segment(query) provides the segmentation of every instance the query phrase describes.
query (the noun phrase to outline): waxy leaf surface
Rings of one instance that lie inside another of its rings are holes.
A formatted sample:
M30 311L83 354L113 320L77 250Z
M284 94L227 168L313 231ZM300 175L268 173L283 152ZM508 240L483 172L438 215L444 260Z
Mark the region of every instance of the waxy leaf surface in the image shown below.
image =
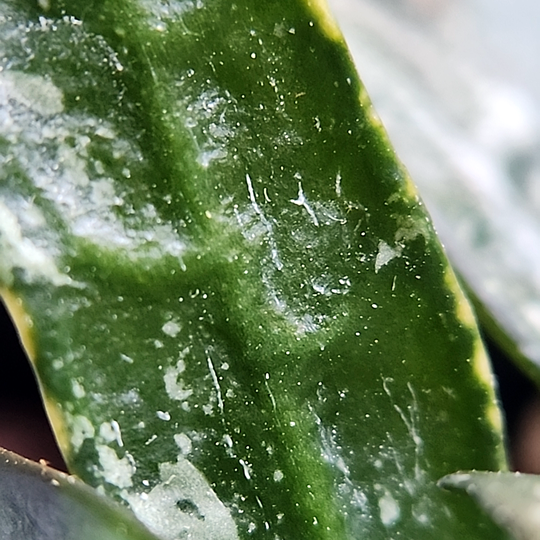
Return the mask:
M323 540L370 538L497 538L497 531L469 502L438 490L435 480L458 469L505 467L498 411L488 364L469 306L457 285L420 200L389 145L356 74L340 34L322 3L302 1L86 1L42 3L43 12L19 2L1 3L0 140L0 273L5 297L39 376L49 413L71 471L131 507L137 516L163 538Z

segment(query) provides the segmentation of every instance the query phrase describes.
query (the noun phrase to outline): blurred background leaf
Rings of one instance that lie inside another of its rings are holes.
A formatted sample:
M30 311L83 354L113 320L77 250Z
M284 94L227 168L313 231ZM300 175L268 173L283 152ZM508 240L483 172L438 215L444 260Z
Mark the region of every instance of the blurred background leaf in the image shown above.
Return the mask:
M540 476L526 474L502 472L473 472L454 473L440 480L440 486L449 489L464 490L502 527L509 531L515 540L538 540L540 536Z

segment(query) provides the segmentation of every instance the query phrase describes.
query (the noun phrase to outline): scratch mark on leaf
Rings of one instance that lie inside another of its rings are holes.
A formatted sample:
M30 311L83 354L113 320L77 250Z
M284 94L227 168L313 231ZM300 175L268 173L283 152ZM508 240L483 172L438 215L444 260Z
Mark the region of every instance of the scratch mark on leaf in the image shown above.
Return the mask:
M222 397L221 390L216 372L214 366L210 357L208 355L207 361L210 373L211 374L215 389L216 389L218 406L222 415L223 415L224 411L224 405Z
M309 204L304 194L301 182L298 182L298 199L292 199L289 201L298 206L301 206L305 208L312 220L315 226L319 227L319 223L314 211Z

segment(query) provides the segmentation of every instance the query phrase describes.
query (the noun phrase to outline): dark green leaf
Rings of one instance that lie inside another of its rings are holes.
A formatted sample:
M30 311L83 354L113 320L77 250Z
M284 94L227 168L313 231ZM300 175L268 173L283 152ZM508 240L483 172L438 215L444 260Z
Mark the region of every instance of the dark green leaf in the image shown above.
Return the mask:
M413 187L393 153L357 77L340 34L319 2L226 0L153 2L85 1L51 5L47 14L25 10L16 2L2 5L3 86L0 185L0 265L5 297L34 360L52 420L70 468L90 484L127 503L147 525L167 538L219 539L264 538L290 540L440 536L444 538L496 538L496 534L475 508L436 489L436 478L460 468L505 468L500 421L488 364L473 318Z

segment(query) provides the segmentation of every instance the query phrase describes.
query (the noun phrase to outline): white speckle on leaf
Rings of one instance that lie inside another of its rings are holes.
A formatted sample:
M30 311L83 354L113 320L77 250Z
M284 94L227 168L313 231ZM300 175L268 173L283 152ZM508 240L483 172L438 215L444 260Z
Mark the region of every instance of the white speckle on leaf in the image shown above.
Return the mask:
M71 432L71 444L73 447L74 452L78 452L85 439L94 438L95 434L95 428L87 417L80 415L73 416L69 415L67 417L67 424L69 425Z
M165 374L162 376L165 383L165 388L169 397L177 401L184 401L193 394L193 390L184 387L184 382L177 376L183 372L178 370L178 364L183 364L183 360L179 360L176 367L169 367L165 370Z
M119 447L123 447L124 445L121 434L120 426L116 420L113 420L109 422L105 422L100 425L99 433L102 438L108 443L115 441Z
M72 382L72 391L73 395L76 399L80 399L84 397L85 397L86 393L84 387L77 380L73 379Z
M219 148L215 148L201 152L198 156L197 161L203 168L207 169L214 160L221 160L227 157L227 152L225 148L221 147Z
M243 459L239 459L239 463L240 463L243 469L244 475L247 480L251 479L252 468L250 464L244 460Z
M17 216L0 200L0 250L3 254L0 260L0 278L6 283L10 284L13 280L13 270L18 269L23 269L26 278L31 282L45 280L57 286L68 285L77 285L68 275L61 273L58 269L50 251L38 246L24 234Z
M185 88L185 97L180 105L183 109L184 123L185 127L190 130L198 153L196 160L205 169L211 167L215 161L220 162L229 155L229 149L241 127L237 120L233 119L238 111L238 104L234 97L227 91L217 88L211 87L209 80L193 93L194 86L193 81L185 82L193 76L193 70L188 70L180 79L179 84Z
M171 417L169 412L166 412L159 410L157 411L156 412L156 416L160 419L164 421L170 421Z
M183 455L187 455L191 453L192 449L192 442L190 438L184 433L174 434L174 440Z
M159 437L155 434L154 434L146 441L144 442L145 446L147 446L154 442Z
M62 369L64 366L64 360L62 359L55 359L54 361L53 359L52 365L53 369L58 370Z
M184 16L189 13L201 8L204 3L200 0L181 0L156 3L151 0L138 0L139 5L148 18L148 24L158 32L165 32L168 27L168 23L172 22L181 24ZM193 70L188 70L193 73L190 76L194 74Z
M281 482L282 479L283 481L284 476L283 472L280 470L276 470L275 472L274 470L273 478L275 482Z
M137 404L141 402L141 398L137 389L133 388L128 391L120 394L119 394L118 398L119 402L128 405L133 405Z
M134 362L133 358L132 358L127 355L120 353L120 358L127 363L131 364L135 363Z
M390 527L396 523L400 516L400 508L397 502L392 495L388 490L384 489L384 494L380 497L378 502L380 514L381 521L385 527Z
M50 4L50 0L38 0L38 4L41 9L46 12L47 11L49 10L51 6Z
M133 460L127 451L123 458L118 458L115 450L105 445L96 445L96 449L98 453L100 466L102 470L100 472L105 481L120 488L127 488L133 485L132 477L136 470Z
M123 496L139 519L154 532L165 540L176 540L180 539L199 540L210 538L214 540L238 540L236 526L229 511L218 498L204 476L185 458L180 456L177 463L163 463L159 466L161 482L150 491L145 499L141 499L139 493L124 492Z
M335 189L337 197L341 197L342 193L341 181L342 179L340 171L337 172L335 183Z
M319 294L323 294L323 295L327 294L326 286L315 282L311 284L313 285L312 286L315 292L316 292Z
M361 510L361 513L368 514L370 510L368 498L365 493L356 488L353 488L352 491L351 504L355 507Z
M183 380L179 377L185 370L186 367L184 359L190 349L186 348L180 353L180 357L175 366L166 367L163 377L167 394L169 398L178 401L184 401L192 395L193 390L185 387Z
M399 220L399 227L395 234L395 241L399 244L413 240L420 235L425 237L426 239L430 237L429 221L419 220L411 216L401 216Z
M344 276L338 279L330 278L325 274L317 278L313 278L311 282L311 286L316 293L327 296L330 296L334 294L340 294L344 295L349 293L352 284L350 279L348 276Z
M205 414L205 415L210 416L213 414L213 406L210 404L204 404L202 407L202 409Z
M181 328L177 321L172 320L167 322L162 326L162 331L167 335L174 338L178 335L181 329Z
M380 239L378 247L378 252L375 261L375 272L378 273L380 269L393 259L400 256L402 249L399 245L393 248L384 241Z
M233 445L233 441L229 434L225 434L223 437L223 441L227 447L232 449Z
M102 124L97 127L96 132L95 132L97 136L107 139L112 140L115 138L115 134L114 130L110 128L105 125Z
M10 70L8 71L3 71L0 80L0 93L5 95L4 99L11 99L23 104L31 110L43 116L52 116L60 113L64 110L63 101L63 92L49 80L42 76L16 71Z

